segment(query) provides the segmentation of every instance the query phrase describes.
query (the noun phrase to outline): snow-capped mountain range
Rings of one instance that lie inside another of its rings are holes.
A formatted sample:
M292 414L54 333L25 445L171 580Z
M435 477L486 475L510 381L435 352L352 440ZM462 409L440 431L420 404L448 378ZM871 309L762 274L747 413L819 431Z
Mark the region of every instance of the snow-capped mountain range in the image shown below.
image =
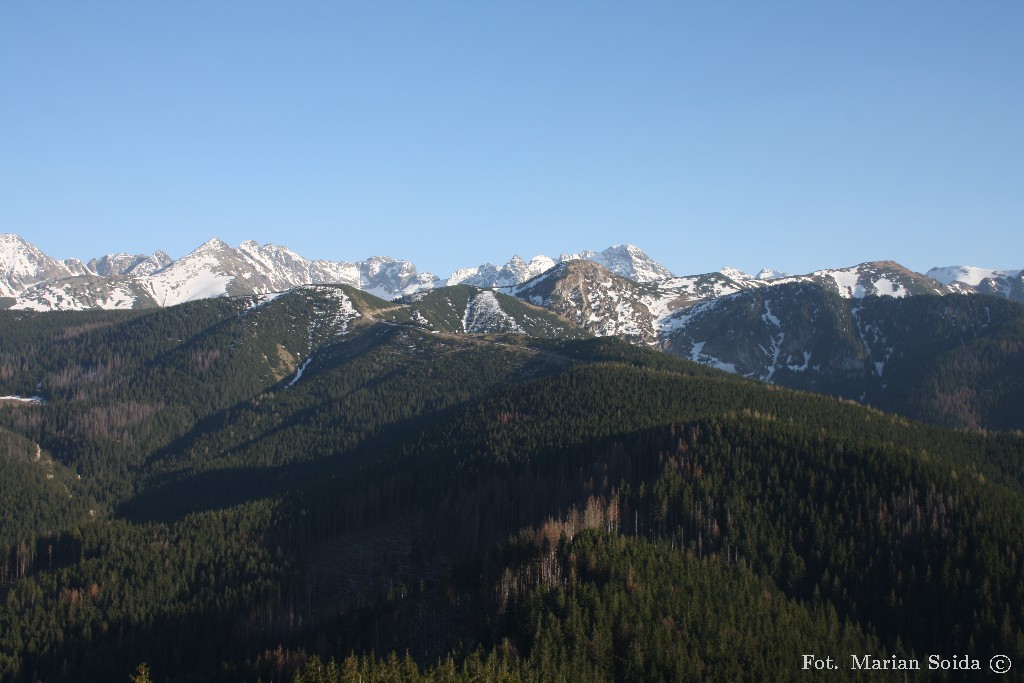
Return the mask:
M818 270L806 275L791 275L766 269L753 276L728 266L716 272L678 277L634 245L616 245L599 252L563 253L556 259L541 255L526 261L517 255L500 267L489 263L457 270L446 278L419 272L410 261L378 256L354 263L307 259L285 247L246 241L234 248L215 237L176 261L160 250L151 255L115 253L84 261L54 259L17 235L0 235L0 294L5 308L36 310L140 308L171 305L200 298L269 293L307 284L347 284L387 300L457 283L498 290L544 306L546 283L557 278L560 291L574 288L565 277L578 284L559 311L596 333L624 335L651 343L665 329L679 326L672 312L748 289L810 281L850 299L873 295L900 297L912 294L983 293L1024 302L1024 276L1021 271L1002 271L966 266L936 267L923 276L892 262L872 262L844 268ZM579 301L575 314L570 311L570 300ZM568 267L572 263L588 263L599 268L583 266ZM601 270L615 277L602 279Z
M412 262L378 255L357 263L307 259L285 247L246 241L234 248L215 237L176 261L160 250L152 255L117 253L82 261L74 258L59 262L17 235L0 235L0 295L8 308L34 310L67 310L137 308L172 305L201 298L269 293L307 284L346 284L388 299L438 287L465 284L481 288L512 287L544 273L561 262L584 259L600 264L613 272L642 283L672 276L669 271L632 245L617 245L600 252L589 251L578 254L563 254L558 260L538 255L528 262L516 255L501 267L489 263L457 270L446 278L419 272Z
M403 305L407 318L389 321L447 333L511 333L538 336L614 336L741 375L795 387L856 397L868 402L883 401L889 380L915 367L911 359L934 351L939 340L922 350L929 333L906 323L907 315L918 315L952 348L1014 314L1015 302L1024 302L1024 271L1002 271L966 266L936 268L923 275L888 260L793 275L764 269L754 276L732 268L678 277L633 245L616 245L606 249L525 260L516 255L501 267L488 263L458 270L446 278L419 272L412 262L378 256L355 262L312 261L282 246L245 241L236 248L213 238L177 261L160 251L150 255L110 254L87 261L54 259L16 235L0 235L0 308L42 311L63 310L157 308L205 298L254 296L259 300L308 285L345 285ZM1002 304L968 306L965 296L930 312L896 303L923 300L941 303L940 296L975 293L1004 300ZM398 310L381 301L379 310Z

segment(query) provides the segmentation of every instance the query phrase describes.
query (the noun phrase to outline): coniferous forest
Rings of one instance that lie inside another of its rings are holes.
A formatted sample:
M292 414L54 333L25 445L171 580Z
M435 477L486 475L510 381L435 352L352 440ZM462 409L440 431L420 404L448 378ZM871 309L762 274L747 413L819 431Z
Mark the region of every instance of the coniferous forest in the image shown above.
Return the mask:
M0 400L0 681L578 681L825 680L803 668L806 654L837 661L827 680L897 680L899 674L850 668L851 655L927 663L930 656L977 659L986 674L991 657L1002 654L1024 668L1024 437L1020 432L945 428L946 418L915 422L929 407L924 383L906 391L907 409L884 412L846 400L762 384L610 338L594 338L551 313L519 303L523 334L456 334L443 329L451 308L442 295L397 305L347 287L308 287L273 298L215 298L152 311L37 313L0 311L0 396L38 397L37 401ZM937 391L966 382L951 350L941 371L920 371ZM1017 337L973 346L998 355L999 367L1019 367L1022 348ZM944 668L919 672L922 680L963 680L973 672ZM1018 423L1021 406L992 404L1003 423ZM1015 396L1021 379L1010 374L996 384L1000 396ZM986 406L984 387L975 385L972 406ZM1018 304L999 305L1019 319Z

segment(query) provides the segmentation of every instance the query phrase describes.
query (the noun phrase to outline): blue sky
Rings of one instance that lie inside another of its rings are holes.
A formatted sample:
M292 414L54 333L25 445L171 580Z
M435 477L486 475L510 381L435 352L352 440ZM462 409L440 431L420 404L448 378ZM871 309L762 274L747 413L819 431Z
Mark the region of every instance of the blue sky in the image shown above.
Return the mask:
M377 253L406 258L439 275L477 263L633 242L680 275L732 265L752 272L767 266L796 273L888 257L917 270L953 264L1024 268L1024 3L1005 0L978 2L411 2L7 2L0 3L0 232L16 232L58 258L163 249L177 258L214 235L234 245L245 239L283 244L308 257L355 261Z

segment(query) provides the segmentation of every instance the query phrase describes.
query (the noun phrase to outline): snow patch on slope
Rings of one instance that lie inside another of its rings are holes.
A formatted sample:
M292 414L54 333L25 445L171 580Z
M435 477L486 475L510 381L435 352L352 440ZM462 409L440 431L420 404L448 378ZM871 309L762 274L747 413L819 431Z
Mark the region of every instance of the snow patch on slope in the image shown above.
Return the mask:
M71 276L75 274L67 265L49 256L16 234L1 234L0 239L0 296L15 297L36 283Z
M735 374L736 370L735 364L723 362L712 356L703 353L703 349L707 342L702 341L694 343L691 353L690 360Z
M764 379L770 382L779 365L779 358L782 345L785 339L785 333L783 330L781 322L772 312L769 304L766 299L764 302L765 313L761 316L763 321L770 324L779 330L776 334L772 334L770 338L771 342L771 350L766 352L771 358L771 365Z
M559 261L564 262L576 260L588 260L603 266L613 273L639 283L653 282L673 277L671 271L655 261L635 245L625 245L614 245L598 253L590 250L571 254L561 254Z
M103 282L89 294L83 294L72 281L64 280L51 284L41 283L18 298L17 302L11 306L11 310L52 311L88 310L93 309L121 310L134 308L136 301L136 294L127 285L107 284Z
M190 272L186 280L174 280L170 278L155 278L150 282L154 296L161 306L169 306L200 299L222 297L227 295L227 289L234 279L232 275L220 274L209 271Z
M154 298L160 306L169 306L198 299L226 296L228 287L236 277L226 271L225 262L233 250L225 243L215 238L205 243L192 252L163 270L146 279Z
M667 337L673 333L686 328L692 321L707 314L715 309L718 304L718 299L712 299L695 305L684 310L676 311L658 320L659 331L663 337Z
M787 362L787 369L794 372L802 372L808 369L811 356L811 352L806 351L802 351L803 359L803 363L799 365L791 362ZM792 355L786 360L788 361L792 361Z
M902 298L906 297L908 293L905 287L885 277L881 277L875 283L876 293L881 296L889 296L895 298Z
M290 388L298 382L316 354L317 340L326 341L334 337L340 337L347 334L352 320L361 316L360 312L356 310L350 299L341 288L326 286L309 286L302 289L315 294L323 294L328 302L326 306L318 299L313 300L313 315L309 321L307 358L296 370L295 376L284 388Z
M489 290L482 290L472 296L467 303L462 322L463 332L471 334L502 332L525 334L525 330L521 327L513 317L509 315L501 308L500 303L494 293Z
M830 278L836 283L840 295L844 298L863 298L866 294L866 290L860 282L860 277L857 269L839 269L835 270L830 270L816 271L814 275Z

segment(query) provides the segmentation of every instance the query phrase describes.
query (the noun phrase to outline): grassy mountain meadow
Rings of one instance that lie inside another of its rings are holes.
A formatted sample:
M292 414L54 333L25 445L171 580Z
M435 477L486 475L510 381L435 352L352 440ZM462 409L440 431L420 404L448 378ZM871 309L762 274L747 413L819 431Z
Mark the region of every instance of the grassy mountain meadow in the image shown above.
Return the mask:
M778 387L690 362L692 346L659 351L592 334L558 314L511 297L460 285L392 303L346 286L318 286L274 296L210 299L154 310L45 313L0 311L0 395L42 398L42 402L0 401L0 679L14 681L111 680L342 681L809 680L801 659L808 652L841 660L829 680L892 680L893 674L849 669L849 655L908 658L1007 655L1024 667L1024 437L1022 433L1024 308L1008 301L959 296L843 301L826 292L784 311L785 289L757 291L778 318L804 316L831 330L785 352L845 350L811 386L797 370L780 371ZM736 299L734 335L741 319L762 320L756 302ZM960 681L963 672L938 671L931 676ZM898 336L901 356L881 358Z

